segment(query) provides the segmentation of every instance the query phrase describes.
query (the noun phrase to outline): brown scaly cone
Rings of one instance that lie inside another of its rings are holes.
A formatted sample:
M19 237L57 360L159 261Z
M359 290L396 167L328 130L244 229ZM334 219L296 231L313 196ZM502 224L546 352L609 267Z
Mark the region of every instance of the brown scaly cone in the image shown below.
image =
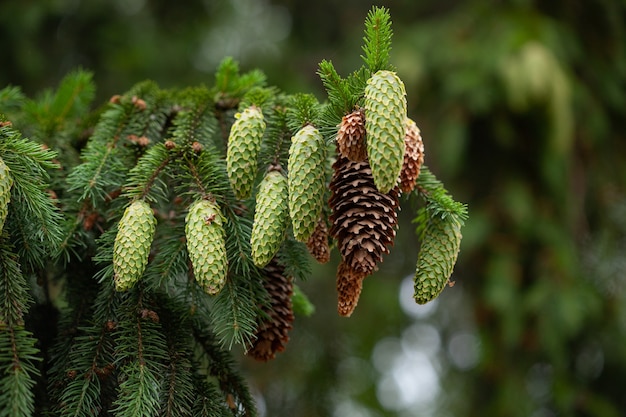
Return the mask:
M262 309L267 316L260 319L255 335L256 339L252 343L247 354L256 360L265 362L274 358L276 353L284 351L289 339L288 333L291 329L294 318L292 306L293 283L291 277L285 276L285 268L277 262L275 258L261 271L264 277L263 284L268 293L270 301L269 305L263 306Z
M338 308L338 313L342 316L349 317L355 309L361 294L363 281L366 275L352 270L343 260L338 264L337 275Z
M309 252L319 263L324 264L330 260L330 250L328 240L328 228L324 218L320 218L311 236L306 243L307 248Z
M337 136L337 141L338 151L340 155L353 161L357 162L365 160L367 156L367 149L365 141L365 118L363 109L358 109L343 117L339 129Z
M337 245L344 261L354 272L368 275L375 271L378 263L382 261L383 254L387 254L396 234L399 187L395 187L386 194L380 193L375 186L370 166L367 161L354 162L340 156L333 165L334 172L330 183L331 195L329 202L331 210L330 220L332 224L330 232L331 236L337 240Z
M407 118L405 122L405 136L404 140L405 146L405 150L403 166L400 175L400 187L403 193L410 193L415 187L424 159L424 146L419 129L413 120Z

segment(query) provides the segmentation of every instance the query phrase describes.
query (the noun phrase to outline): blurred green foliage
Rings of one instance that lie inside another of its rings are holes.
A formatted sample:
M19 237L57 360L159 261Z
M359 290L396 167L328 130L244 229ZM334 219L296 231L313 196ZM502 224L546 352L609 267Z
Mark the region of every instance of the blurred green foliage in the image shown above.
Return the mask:
M411 114L423 132L427 164L470 209L452 288L446 289L438 300L421 308L406 302L405 276L412 277L418 252L413 231L400 230L395 246L378 273L367 279L358 311L349 321L336 316L333 265L315 267L314 278L300 285L316 306L314 315L297 318L288 350L270 364L243 362L266 416L578 416L618 417L626 408L623 386L626 375L626 125L626 6L622 0L497 1L388 1L395 32L391 60L406 84ZM247 68L261 67L271 83L290 89L323 90L315 71L322 58L332 59L341 74L354 70L359 59L363 20L371 5L360 1L236 0L184 2L184 6L162 0L26 1L11 0L0 3L0 36L3 40L0 86L19 85L28 96L55 85L68 72L80 66L93 71L100 102L147 77L165 87L193 85L209 78L223 55L231 55ZM416 213L402 212L408 222Z

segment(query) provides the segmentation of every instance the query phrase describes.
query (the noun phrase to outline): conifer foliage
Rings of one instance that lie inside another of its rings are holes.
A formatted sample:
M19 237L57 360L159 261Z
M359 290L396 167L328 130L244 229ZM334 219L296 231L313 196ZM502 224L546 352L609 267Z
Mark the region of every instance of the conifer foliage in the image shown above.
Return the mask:
M152 82L141 82L95 111L90 110L94 89L90 73L80 71L69 74L57 89L31 100L14 87L4 88L0 98L0 254L0 416L25 416L41 413L63 416L256 416L254 401L229 352L233 344L240 344L251 358L267 361L286 348L295 313L314 310L294 281L310 274L306 258L328 263L333 245L341 256L337 274L338 314L349 317L356 307L365 277L374 273L394 243L401 201L414 197L425 201L416 218L423 245L417 257L416 302L426 302L439 294L452 273L460 242L466 206L455 202L424 164L424 147L418 127L407 116L407 99L401 79L388 64L392 25L387 10L374 7L367 18L363 67L343 79L326 60L318 70L329 97L323 104L309 94L290 95L268 85L260 70L241 74L237 63L227 57L218 67L213 85L165 91ZM59 313L46 318L58 337L44 344L29 329L29 312L50 305Z

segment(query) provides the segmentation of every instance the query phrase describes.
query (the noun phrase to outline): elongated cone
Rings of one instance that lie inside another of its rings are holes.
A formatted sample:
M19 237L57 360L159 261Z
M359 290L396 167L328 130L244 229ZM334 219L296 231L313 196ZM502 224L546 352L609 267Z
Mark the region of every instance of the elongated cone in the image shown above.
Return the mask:
M313 233L306 243L307 248L309 252L316 260L318 262L322 264L327 263L330 259L330 249L328 239L329 233L325 218L320 218Z
M337 245L344 261L353 271L367 275L371 274L382 260L383 255L389 253L389 248L393 243L396 233L399 188L396 186L387 193L381 193L375 186L370 167L367 161L357 162L350 161L346 158L339 157L333 165L334 173L330 183L331 195L329 202L331 209L330 221L332 225L330 231L331 236L337 240Z
M414 121L407 117L405 124L405 150L404 161L400 176L400 188L405 193L410 193L414 188L422 166L424 161L424 147L419 128L417 126Z
M185 220L186 243L196 282L210 295L214 295L220 292L226 282L228 263L223 225L224 220L217 204L206 200L199 200L191 204Z
M358 109L347 115L343 116L337 136L338 151L340 155L349 159L349 160L357 162L365 160L367 156L367 150L365 140L366 135L365 124L365 117L363 109Z
M285 275L285 269L273 259L262 271L264 279L263 284L269 296L269 305L261 306L266 316L259 321L255 334L256 338L249 349L247 354L257 360L264 361L274 359L276 353L284 351L289 340L289 335L294 319L292 299L293 289L293 279Z
M430 218L422 239L416 267L414 298L418 304L423 304L435 298L442 292L449 280L454 268L460 247L461 239L461 225L450 216L444 219L437 217Z
M156 226L156 220L148 203L142 200L136 200L127 207L119 223L118 230L114 243L113 260L115 286L117 291L125 291L133 287L145 271Z
M338 312L341 316L348 317L352 314L358 303L362 289L363 281L366 276L365 274L355 271L345 262L342 260L338 266L337 273Z
M365 126L367 134L367 152L375 184L380 192L386 193L396 186L403 163L405 148L404 144L405 130L405 123L407 108L405 87L399 77L392 71L381 70L374 74L367 82L365 89Z
M288 205L287 201L288 197L288 180L277 170L270 170L261 182L256 198L256 204L253 225L251 235L251 252L253 261L257 266L262 267L268 264L278 251L284 239L289 220Z
M294 236L299 241L306 242L313 232L317 224L324 203L325 179L324 164L325 158L324 141L322 136L317 129L309 124L298 131L293 137L289 152L288 169L289 209Z
M11 190L13 183L13 179L10 174L10 170L3 160L0 157L0 233L1 233L8 214L8 206L10 201L11 195Z
M226 159L228 176L232 187L237 198L242 199L248 198L251 193L257 167L257 160L266 126L261 109L255 106L247 107L244 111L235 115L236 120L231 127L228 142L228 146Z

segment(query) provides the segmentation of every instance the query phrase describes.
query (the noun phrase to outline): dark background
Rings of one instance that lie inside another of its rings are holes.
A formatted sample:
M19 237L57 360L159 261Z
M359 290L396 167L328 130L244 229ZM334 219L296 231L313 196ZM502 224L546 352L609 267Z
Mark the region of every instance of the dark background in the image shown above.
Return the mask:
M457 199L469 204L470 218L466 225L459 260L452 278L455 284L432 303L418 307L412 300L412 282L418 245L411 222L417 208L405 206L396 245L377 273L367 279L359 305L350 320L336 314L334 283L335 256L330 266L314 266L314 276L301 285L318 307L313 317L297 317L288 350L269 364L258 364L242 356L241 362L265 416L409 417L418 416L622 416L626 407L624 384L626 380L626 142L626 6L619 0L485 1L406 0L376 3L390 8L395 33L391 58L407 88L410 115L420 125L426 148L426 162ZM316 72L319 60L330 59L344 76L360 66L363 22L372 4L362 1L235 0L182 2L139 0L0 1L0 87L17 84L31 97L55 86L66 73L78 67L92 70L100 103L140 81L149 78L168 88L212 83L215 66L226 55L236 57L244 71L258 67L267 73L269 82L290 93L310 91L323 100L323 89Z

